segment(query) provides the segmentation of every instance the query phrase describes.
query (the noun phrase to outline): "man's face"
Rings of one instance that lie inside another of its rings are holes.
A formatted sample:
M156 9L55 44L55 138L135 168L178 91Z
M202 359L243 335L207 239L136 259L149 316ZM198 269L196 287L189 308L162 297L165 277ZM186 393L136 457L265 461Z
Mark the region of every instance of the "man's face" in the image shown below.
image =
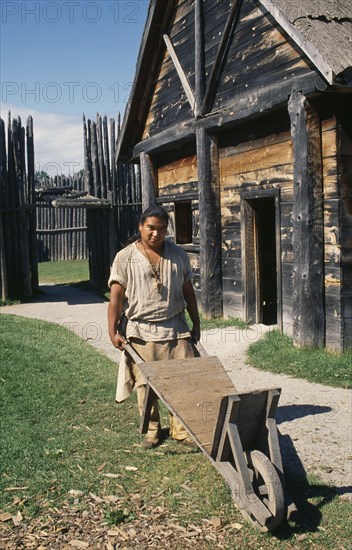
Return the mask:
M150 248L154 248L156 249L162 246L167 232L167 224L163 219L156 217L152 216L147 218L144 223L139 225L139 229L143 242L147 244Z

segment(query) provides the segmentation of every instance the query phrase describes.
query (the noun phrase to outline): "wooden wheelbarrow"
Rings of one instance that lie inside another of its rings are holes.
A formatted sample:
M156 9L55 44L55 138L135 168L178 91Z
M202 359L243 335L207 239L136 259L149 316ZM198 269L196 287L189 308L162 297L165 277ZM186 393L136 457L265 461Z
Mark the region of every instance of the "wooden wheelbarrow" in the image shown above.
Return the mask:
M198 345L201 357L178 360L158 361L147 363L127 343L124 348L138 366L147 381L144 409L141 420L141 433L147 433L152 401L155 393L174 416L178 418L194 441L227 482L235 501L243 515L261 532L270 531L278 527L288 513L293 511L295 507L284 489L284 477L275 414L281 390L276 388L242 393L238 393L218 357L208 356L202 346Z

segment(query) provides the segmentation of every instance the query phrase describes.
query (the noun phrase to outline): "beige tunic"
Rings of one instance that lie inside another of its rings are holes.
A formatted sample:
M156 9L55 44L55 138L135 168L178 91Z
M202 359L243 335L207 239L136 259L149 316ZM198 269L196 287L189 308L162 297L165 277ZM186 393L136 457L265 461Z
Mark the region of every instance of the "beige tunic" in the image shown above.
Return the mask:
M128 320L126 332L127 339L134 338L148 342L159 342L186 338L190 337L189 329L184 316L184 310L186 306L181 287L193 276L188 256L184 250L170 242L165 240L163 255L160 261L160 277L162 284L161 294L158 292L148 259L138 250L136 243L131 244L117 254L113 263L108 283L109 287L115 282L121 284L125 289L126 300L124 310ZM134 378L124 352L121 357L116 394L116 401L120 402L127 398L133 390Z
M128 320L126 332L127 338L136 338L148 341L160 341L190 337L189 330L183 313L186 306L182 291L182 285L192 278L192 272L188 256L182 248L168 241L165 241L163 255L160 260L160 277L162 284L161 294L157 289L149 261L138 249L136 243L131 244L117 254L113 263L109 280L109 287L116 281L125 288L126 303L125 308L125 314Z

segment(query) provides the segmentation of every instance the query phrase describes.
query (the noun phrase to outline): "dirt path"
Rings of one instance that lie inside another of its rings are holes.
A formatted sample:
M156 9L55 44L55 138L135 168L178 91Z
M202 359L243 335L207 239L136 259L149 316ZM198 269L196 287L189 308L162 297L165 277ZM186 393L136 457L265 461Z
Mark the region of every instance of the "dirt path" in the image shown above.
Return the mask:
M282 391L277 417L283 460L287 467L317 474L326 484L338 487L342 498L352 498L352 422L351 415L352 391L309 383L303 380L259 371L245 364L245 353L248 345L260 338L269 328L262 325L257 325L248 330L240 330L233 327L209 330L202 333L202 342L209 354L218 356L239 391L273 387L281 387ZM14 314L54 322L67 327L117 363L120 355L112 346L107 335L107 303L95 294L71 286L43 286L41 298L34 303L0 307L0 313Z

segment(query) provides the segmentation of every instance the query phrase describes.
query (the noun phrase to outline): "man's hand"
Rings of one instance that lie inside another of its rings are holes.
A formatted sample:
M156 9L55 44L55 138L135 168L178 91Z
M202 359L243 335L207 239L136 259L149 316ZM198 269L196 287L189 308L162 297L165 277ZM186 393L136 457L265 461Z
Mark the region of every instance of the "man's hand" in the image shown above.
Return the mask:
M195 344L199 341L200 341L201 332L200 330L200 326L197 326L193 325L193 327L191 331L191 337L193 341Z
M201 331L200 330L200 321L196 299L194 291L191 280L189 280L184 284L182 288L184 297L186 301L187 305L187 310L190 316L192 323L193 327L191 331L190 330L192 340L196 343L200 340Z
M110 339L113 345L118 349L122 350L122 344L126 342L125 338L118 332L117 328L121 319L123 302L125 293L125 289L119 283L115 283L111 285L110 296L110 302L108 308L108 330Z
M109 332L110 339L112 343L114 346L115 347L120 350L123 350L122 344L126 343L126 339L117 332Z

